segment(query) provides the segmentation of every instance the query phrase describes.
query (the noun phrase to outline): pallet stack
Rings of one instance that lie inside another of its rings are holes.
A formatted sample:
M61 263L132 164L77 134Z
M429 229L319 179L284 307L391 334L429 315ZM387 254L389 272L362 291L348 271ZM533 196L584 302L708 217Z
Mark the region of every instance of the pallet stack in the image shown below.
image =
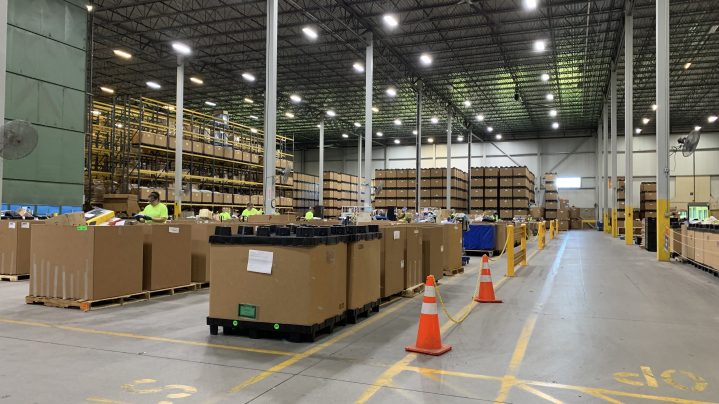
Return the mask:
M324 173L323 202L324 210L324 217L340 217L342 207L347 206L358 206L357 198L358 180L356 176L336 172L326 171Z
M546 173L543 178L544 180L544 190L545 188L544 198L545 218L550 220L558 218L559 202L559 196L556 181L556 173Z
M499 213L499 167L484 167L483 192L483 209L493 211Z
M656 189L656 182L642 182L640 186L640 216L642 219L647 218L657 218Z
M528 216L530 203L534 202L534 174L526 167L512 167L512 179L513 217L522 216Z
M619 234L624 234L625 230L625 176L618 176L617 179L616 197L617 219L618 230Z
M401 207L413 208L417 197L416 169L377 169L375 173L376 183L382 186L382 190L375 199L376 208ZM434 168L430 169L422 169L421 176L421 199L423 207L446 208L446 198L447 194L446 183L447 168ZM467 173L455 168L451 168L451 208L461 211L466 210L468 193L468 182Z
M406 207L411 208L415 206L416 192L416 169L379 169L375 171L376 182L382 184L382 190L375 200L374 207L385 209L391 207Z
M293 210L300 215L305 213L319 204L319 176L300 173L294 173L293 196Z
M534 201L534 174L526 167L471 167L471 190L470 209L476 214L486 211L494 211L503 219L511 219L517 216L527 216L529 212L529 204Z

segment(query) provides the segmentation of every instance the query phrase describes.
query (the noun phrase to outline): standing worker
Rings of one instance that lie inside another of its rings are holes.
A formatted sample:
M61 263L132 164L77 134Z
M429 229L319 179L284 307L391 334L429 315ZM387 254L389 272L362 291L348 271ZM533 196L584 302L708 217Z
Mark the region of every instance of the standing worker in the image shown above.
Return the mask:
M253 203L248 203L247 207L242 212L241 216L244 221L246 221L249 216L257 215L260 214L260 210L255 209Z
M305 221L309 221L313 220L314 216L313 209L309 209L306 213L304 217Z
M144 209L141 213L145 220L149 219L154 222L160 223L164 223L168 218L168 209L166 205L160 202L160 196L158 192L154 191L149 194L149 203Z

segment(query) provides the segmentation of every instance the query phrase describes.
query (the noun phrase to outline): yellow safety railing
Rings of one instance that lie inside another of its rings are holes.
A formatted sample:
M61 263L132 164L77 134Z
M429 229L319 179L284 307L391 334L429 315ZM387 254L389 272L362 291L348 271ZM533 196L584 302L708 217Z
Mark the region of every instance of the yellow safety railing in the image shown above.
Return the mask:
M514 225L507 225L507 249L506 247L507 255L507 268L506 277L515 277L515 260L514 239L515 241L514 232ZM527 236L527 229L526 224L521 224L520 228L521 233L520 244L520 250L518 254L519 262L521 266L527 266L527 246L526 242Z
M537 236L538 238L538 248L539 250L543 250L545 246L546 221L543 221L539 224Z

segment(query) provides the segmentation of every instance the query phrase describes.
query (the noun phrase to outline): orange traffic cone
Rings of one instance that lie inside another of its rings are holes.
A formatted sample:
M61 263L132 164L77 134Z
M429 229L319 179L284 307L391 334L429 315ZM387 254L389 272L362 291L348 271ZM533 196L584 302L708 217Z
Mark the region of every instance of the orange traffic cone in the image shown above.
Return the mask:
M443 354L451 350L451 346L442 344L440 330L434 277L430 275L426 279L424 295L419 324L417 337L415 345L405 347L406 351L438 356Z
M489 267L489 263L488 256L485 254L482 259L482 266L480 278L480 284L479 288L478 295L474 297L474 301L481 303L502 303L501 300L496 299L494 291L493 284Z

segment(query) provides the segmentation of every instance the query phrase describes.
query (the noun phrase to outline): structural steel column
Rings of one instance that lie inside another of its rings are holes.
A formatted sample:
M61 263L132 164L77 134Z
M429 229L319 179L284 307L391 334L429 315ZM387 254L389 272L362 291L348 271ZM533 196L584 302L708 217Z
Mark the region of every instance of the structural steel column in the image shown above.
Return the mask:
M267 0L267 28L266 51L266 75L265 108L264 147L264 179L263 184L264 206L264 213L269 215L274 213L273 202L275 195L276 153L277 153L276 140L277 100L277 48L278 26L278 0Z
M597 223L601 223L603 219L603 201L602 186L601 188L603 171L602 162L602 137L603 129L601 116L597 128L597 141L595 153L596 163L595 180L596 206L595 219Z
M447 128L447 136L446 167L447 165L446 174L446 209L451 209L451 188L452 162L451 164L452 154L451 150L452 142L452 112L451 107L448 106L448 111L447 115L448 119Z
M610 201L612 220L611 233L612 237L618 237L618 225L617 202L617 186L618 182L617 169L617 140L618 134L617 127L618 123L617 112L617 78L616 65L610 76L611 108L611 171L612 175L610 195Z
M183 125L184 91L184 61L182 57L178 55L177 64L176 93L175 120L176 126L175 162L174 185L175 188L174 217L179 218L181 214L182 204L182 184L183 150Z
M657 241L657 260L662 261L668 261L670 256L668 245L669 229L669 220L667 216L669 200L669 155L670 107L669 98L670 94L669 81L669 0L656 0L656 103L658 107L656 114L656 145L657 167L657 227L656 231Z
M421 207L421 175L422 163L421 165L422 158L421 154L422 140L422 104L423 82L420 80L417 84L417 94L416 117L417 132L416 145L416 185L415 212L419 214Z
M319 176L318 183L319 192L318 205L323 206L324 170L324 119L322 119L319 125L319 151L318 178Z
M610 229L609 225L608 204L608 167L608 130L609 123L608 116L608 107L606 99L603 105L602 123L603 139L603 154L602 158L603 172L603 181L601 185L603 194L602 196L603 206L602 212L603 218L603 227L605 233L609 233Z
M624 128L625 150L625 242L628 245L633 245L633 143L633 52L633 17L629 12L625 16L625 71L624 75L625 79L625 99Z
M363 182L362 165L362 135L359 133L358 138L357 172L358 180L357 198L358 206L362 206L363 197L362 195L363 185L362 187Z
M372 164L372 122L373 80L373 39L370 32L367 37L368 41L366 51L365 74L365 172L363 181L365 185L364 190L364 208L366 212L372 212L371 195L371 182L373 177Z
M0 89L3 89L0 92L0 124L5 124L6 74L7 41L7 28L8 6L8 0L0 0ZM0 157L0 205L1 207L3 192L3 169L4 163L2 157ZM90 194L85 197L90 199Z
M468 139L467 164L468 184L467 205L466 210L467 208L467 214L469 214L471 209L471 195L472 187L471 183L472 175L471 177L472 155L472 143L473 133L471 128L469 128Z

